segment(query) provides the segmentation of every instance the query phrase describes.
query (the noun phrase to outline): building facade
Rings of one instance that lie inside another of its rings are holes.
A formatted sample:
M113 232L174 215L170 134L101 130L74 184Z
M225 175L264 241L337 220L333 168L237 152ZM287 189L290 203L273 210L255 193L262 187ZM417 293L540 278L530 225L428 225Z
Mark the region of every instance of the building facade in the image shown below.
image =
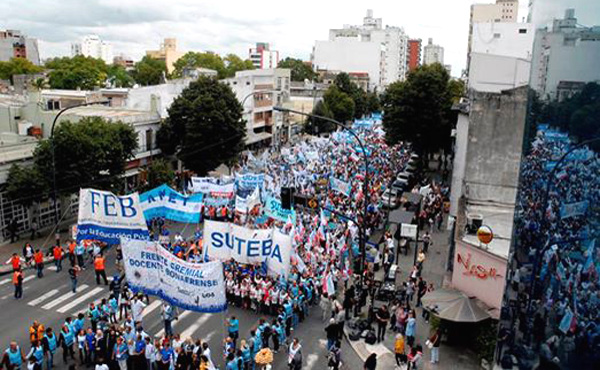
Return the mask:
M71 45L72 56L81 55L98 59L102 59L105 63L109 64L113 64L113 49L112 44L109 43L100 39L99 35L87 35L78 42Z
M37 39L28 37L24 35L18 30L0 30L0 61L8 61L13 58L24 58L36 65L40 65L39 51Z
M250 48L249 53L249 58L253 64L256 69L268 69L277 68L280 59L279 56L279 51L273 50L270 49L270 43L256 43L255 48Z
M565 86L572 86L576 87L581 83L600 81L600 68L594 63L589 62L595 60L600 60L600 26L584 27L578 25L574 9L567 9L563 19L555 19L551 27L540 28L536 31L532 63L531 87L536 90L542 99L559 99L574 92L565 91Z
M163 43L161 43L159 50L150 50L146 51L146 55L154 59L161 60L165 62L168 74L174 72L174 63L181 57L186 53L177 50L177 42L176 38L165 38Z
M428 38L428 44L424 46L423 51L423 65L428 65L432 64L437 63L444 65L444 48L439 45L433 44L433 38Z
M421 53L422 43L421 39L409 39L407 45L407 71L409 72L417 68L421 65Z
M233 90L243 107L243 117L247 123L246 145L250 147L273 145L277 147L289 139L289 128L284 126L283 113L273 110L273 106L280 106L289 99L290 91L291 69L262 69L237 71L235 77L222 80Z
M408 37L405 33L403 28L390 26L382 27L382 18L374 18L372 10L368 10L367 15L363 20L363 25L346 25L341 29L330 29L328 41L316 41L311 57L311 61L315 70L337 70L349 73L353 72L368 73L370 79L369 86L371 90L381 89L393 82L406 79L407 63Z

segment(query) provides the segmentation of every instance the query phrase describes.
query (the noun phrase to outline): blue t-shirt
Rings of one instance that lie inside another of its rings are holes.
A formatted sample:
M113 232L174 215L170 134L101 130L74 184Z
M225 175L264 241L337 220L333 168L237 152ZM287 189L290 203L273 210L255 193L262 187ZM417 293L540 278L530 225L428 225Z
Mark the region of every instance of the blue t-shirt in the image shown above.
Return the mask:
M138 353L142 352L146 347L146 344L144 340L137 340L135 343L135 352Z
M239 332L239 320L237 319L231 319L229 323L229 332L231 333L235 332Z
M165 348L161 349L160 354L161 354L162 362L165 363L169 362L174 353L172 348L168 347L170 348Z
M94 351L95 347L94 343L95 339L95 335L92 333L86 333L85 338L87 344L90 351Z
M239 370L238 365L238 359L236 358L227 363L227 367L226 370Z

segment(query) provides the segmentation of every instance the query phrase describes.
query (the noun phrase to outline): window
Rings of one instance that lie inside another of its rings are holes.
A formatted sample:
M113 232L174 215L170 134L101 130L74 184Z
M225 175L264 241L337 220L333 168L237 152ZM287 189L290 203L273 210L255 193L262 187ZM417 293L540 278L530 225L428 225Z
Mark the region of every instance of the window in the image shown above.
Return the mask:
M499 33L494 33L493 37L497 39L501 38L501 34Z
M147 129L145 135L146 133L146 151L150 151L153 150L153 130L151 129Z
M47 110L60 110L60 101L52 100L48 100L47 103Z
M519 34L525 34L527 33L527 29L519 29Z

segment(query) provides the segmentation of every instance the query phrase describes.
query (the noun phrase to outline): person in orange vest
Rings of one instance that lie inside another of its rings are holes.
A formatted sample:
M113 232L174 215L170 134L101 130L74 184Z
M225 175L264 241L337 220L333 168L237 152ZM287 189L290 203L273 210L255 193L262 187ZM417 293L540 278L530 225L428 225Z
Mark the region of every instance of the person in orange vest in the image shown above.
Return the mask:
M12 280L14 287L15 285L15 290L14 295L15 299L19 299L22 298L23 288L22 290L23 280L23 274L20 267L14 271Z
M75 264L75 251L76 243L72 239L68 246L68 255L71 266L74 266Z
M61 271L62 269L63 250L61 246L60 245L56 245L53 249L53 254L54 262L56 267L56 271L57 273Z
M99 286L100 282L100 277L102 277L104 281L105 285L108 285L108 282L105 269L105 259L102 254L103 253L99 253L94 260L94 266L96 277L96 281Z
M41 324L36 320L35 320L29 329L30 341L32 344L37 342L41 342L44 337L45 331L45 327Z
M14 272L15 271L21 268L21 262L23 261L20 256L16 253L13 253L12 257L7 261L6 260L6 264L11 264Z
M37 249L34 254L34 261L36 266L37 272L37 277L42 279L43 275L43 270L44 264L43 259L44 257L42 252L38 249Z

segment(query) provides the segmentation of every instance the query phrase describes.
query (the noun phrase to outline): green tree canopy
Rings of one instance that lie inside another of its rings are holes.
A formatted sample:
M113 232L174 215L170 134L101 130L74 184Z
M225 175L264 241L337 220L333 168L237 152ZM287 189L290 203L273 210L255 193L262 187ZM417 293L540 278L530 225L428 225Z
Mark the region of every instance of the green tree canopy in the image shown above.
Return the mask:
M218 54L207 52L203 53L197 52L188 52L176 61L174 64L175 69L173 74L177 77L181 77L185 68L208 68L217 71L219 79L225 78L227 75L226 67L224 62Z
M246 128L242 115L242 107L230 87L212 78L201 77L196 81L192 82L173 103L169 109L169 118L162 124L158 133L157 141L162 151L167 155L176 154L186 167L202 175L207 173L224 163L230 164L234 162L244 147L244 141Z
M337 126L335 124L328 121L316 118L309 118L306 124L305 129L306 132L313 135L317 134L328 133L336 130ZM322 100L317 103L313 109L312 114L315 115L328 118L334 118L333 115L326 104Z
M236 72L246 70L251 70L255 69L252 61L248 60L243 60L238 56L234 54L229 54L223 59L226 66L226 77L234 77Z
M43 68L35 65L30 61L24 58L13 58L6 62L0 61L0 79L9 79L13 82L12 78L14 75L25 74L33 74L42 72Z
M447 147L450 141L452 95L449 74L441 64L433 64L420 67L409 73L406 80L393 83L389 85L382 99L384 111L383 123L388 143L395 144L401 141L408 141L412 143L416 151L422 154L434 152Z
M123 88L132 87L135 82L133 78L127 70L121 65L114 64L109 66L107 71L108 77L108 82L113 86L119 88Z
M312 81L316 80L318 75L313 70L310 66L301 60L288 57L279 62L278 68L286 68L291 69L291 81L302 81L307 80Z
M7 197L12 200L25 206L29 206L35 201L41 200L47 197L49 190L49 180L43 177L36 166L23 167L16 164L13 164L9 170L6 186Z
M63 121L57 125L53 137L40 142L34 153L34 166L49 185L53 183L52 146L54 144L55 156L57 189L60 194L70 194L77 191L81 187L92 187L105 190L118 191L121 187L123 181L121 177L124 173L126 163L133 155L138 146L136 134L131 126L118 122L109 122L99 117L82 118L78 123Z
M45 64L45 67L51 70L49 74L49 84L51 88L60 89L77 89L90 90L98 86L103 86L108 76L108 67L103 60L78 55L73 57L65 57L52 59Z
M336 85L333 85L328 88L323 97L324 102L336 121L344 123L353 119L355 110L355 104L352 98L347 94L341 91Z
M151 162L147 167L147 186L142 190L149 190L157 187L163 184L171 185L175 177L174 171L171 167L170 163L164 159L156 159Z
M333 83L343 92L352 98L355 107L354 112L354 118L360 118L367 114L374 112L369 109L368 94L363 90L356 84L350 80L350 77L347 73L343 72L337 75Z
M160 84L163 80L163 76L166 76L167 71L165 62L160 60L154 59L148 56L144 56L141 61L136 63L132 72L132 76L136 83L143 86L155 85Z

